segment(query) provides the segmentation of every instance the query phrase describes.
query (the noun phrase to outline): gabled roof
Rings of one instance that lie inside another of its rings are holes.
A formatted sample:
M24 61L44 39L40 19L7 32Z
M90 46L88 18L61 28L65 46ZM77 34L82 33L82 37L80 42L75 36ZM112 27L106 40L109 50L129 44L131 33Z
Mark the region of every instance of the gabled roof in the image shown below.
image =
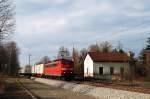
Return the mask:
M100 62L126 62L130 60L129 56L125 53L113 52L104 53L102 52L90 52L87 54L89 54L93 61Z

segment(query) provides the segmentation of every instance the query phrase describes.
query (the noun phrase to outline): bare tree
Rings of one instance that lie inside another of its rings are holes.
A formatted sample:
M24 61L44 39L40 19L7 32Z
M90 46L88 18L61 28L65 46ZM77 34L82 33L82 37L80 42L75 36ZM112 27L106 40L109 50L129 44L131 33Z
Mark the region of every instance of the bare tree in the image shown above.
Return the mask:
M93 44L89 46L89 52L96 52L100 51L99 46L97 44Z
M79 73L79 68L80 68L78 64L79 64L79 54L77 50L78 49L73 48L72 55L72 59L74 63L74 73L77 74Z
M85 48L84 48L82 49L81 49L79 58L80 56L83 60L85 58L88 52L89 51Z
M5 45L3 45L3 43L7 38L10 37L11 34L13 34L14 31L15 20L14 20L14 6L13 6L13 0L0 0L0 72L2 74L8 73L8 67L12 66L11 61L10 60L12 60L13 63L14 63L14 60L18 59L18 55L15 54L16 57L11 57L12 59L10 59L10 52L9 52L10 50L7 49L8 46L7 45L5 46ZM15 71L16 69L12 67L12 69L14 69L13 71L17 72ZM14 55L12 52L11 55ZM13 58L14 60L12 60ZM9 56L8 53L9 53ZM5 44L6 44L6 43ZM18 61L18 60L17 60ZM16 61L15 61L16 62ZM16 64L16 63L15 64ZM17 63L18 64L18 63ZM9 65L9 66L8 65ZM14 66L14 65L13 65ZM16 66L17 66L17 65ZM11 71L11 70L10 71Z
M38 64L44 64L50 62L50 58L47 56L45 56L41 58L39 62L35 63Z
M93 44L89 46L89 52L111 52L112 51L112 47L111 43L107 42L109 41L103 41L105 42L101 42L98 44Z
M88 50L84 48L82 49L81 50L79 56L79 60L78 64L79 66L78 65L80 75L83 76L84 68L84 60L88 52Z
M107 42L109 41L105 41L101 43L100 42L99 48L101 52L111 52L112 51L112 47L111 43Z
M4 46L1 46L0 53L0 73L3 74L13 74L13 75L17 74L19 66L19 57L18 59L19 55L19 48L18 48L16 43L14 42L10 42L8 43Z
M16 43L12 41L12 42L7 43L6 47L5 48L6 52L7 51L8 62L7 63L7 68L8 74L15 75L17 74L19 67L19 55L20 51L19 53L19 48L18 48Z
M7 38L12 34L13 34L15 22L14 19L13 15L14 17L14 10L13 1L11 0L0 0L0 45L1 45L3 40Z
M78 53L77 49L73 48L72 55L72 59L74 62L74 63L78 62L79 53Z
M6 51L4 47L2 46L0 46L0 74L4 74L4 73L6 70L5 66L7 65L8 60L8 56Z

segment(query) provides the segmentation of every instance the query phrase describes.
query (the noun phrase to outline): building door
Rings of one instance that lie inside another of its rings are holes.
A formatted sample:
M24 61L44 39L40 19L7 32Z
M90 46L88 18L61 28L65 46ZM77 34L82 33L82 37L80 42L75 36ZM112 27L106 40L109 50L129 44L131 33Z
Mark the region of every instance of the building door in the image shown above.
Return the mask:
M121 67L120 70L121 75L125 74L124 73L124 69L125 68Z
M99 67L99 74L102 75L103 75L103 67Z
M110 67L110 74L113 75L114 73L114 67Z
M87 76L89 74L88 67L87 69Z

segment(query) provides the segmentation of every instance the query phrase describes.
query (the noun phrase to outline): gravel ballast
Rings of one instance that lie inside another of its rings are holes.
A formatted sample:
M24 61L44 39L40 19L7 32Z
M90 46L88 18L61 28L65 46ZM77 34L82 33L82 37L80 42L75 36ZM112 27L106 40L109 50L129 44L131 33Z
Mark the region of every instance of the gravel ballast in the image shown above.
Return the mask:
M62 88L76 92L80 92L80 93L89 95L93 96L97 98L104 99L150 99L150 94L149 94L134 92L127 91L114 89L102 87L97 87L88 85L80 84L73 83L64 81L53 80L49 79L39 78L31 78L32 80L42 83L56 87L61 88Z

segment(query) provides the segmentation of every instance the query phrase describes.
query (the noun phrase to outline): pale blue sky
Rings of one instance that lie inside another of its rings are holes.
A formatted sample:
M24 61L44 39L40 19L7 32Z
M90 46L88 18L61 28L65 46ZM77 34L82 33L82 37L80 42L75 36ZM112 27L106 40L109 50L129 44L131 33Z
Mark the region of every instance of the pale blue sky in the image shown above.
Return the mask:
M74 42L75 47L79 49L86 47L91 44L102 41L108 41L112 42L113 46L116 46L119 40L123 45L123 46L127 51L131 50L137 53L145 46L144 44L150 32L150 0L15 0L16 8L16 33L14 38L18 43L18 44L21 49L20 60L22 66L28 63L28 54L31 53L32 64L37 61L43 56L47 55L54 59L60 46L69 47L70 51Z

